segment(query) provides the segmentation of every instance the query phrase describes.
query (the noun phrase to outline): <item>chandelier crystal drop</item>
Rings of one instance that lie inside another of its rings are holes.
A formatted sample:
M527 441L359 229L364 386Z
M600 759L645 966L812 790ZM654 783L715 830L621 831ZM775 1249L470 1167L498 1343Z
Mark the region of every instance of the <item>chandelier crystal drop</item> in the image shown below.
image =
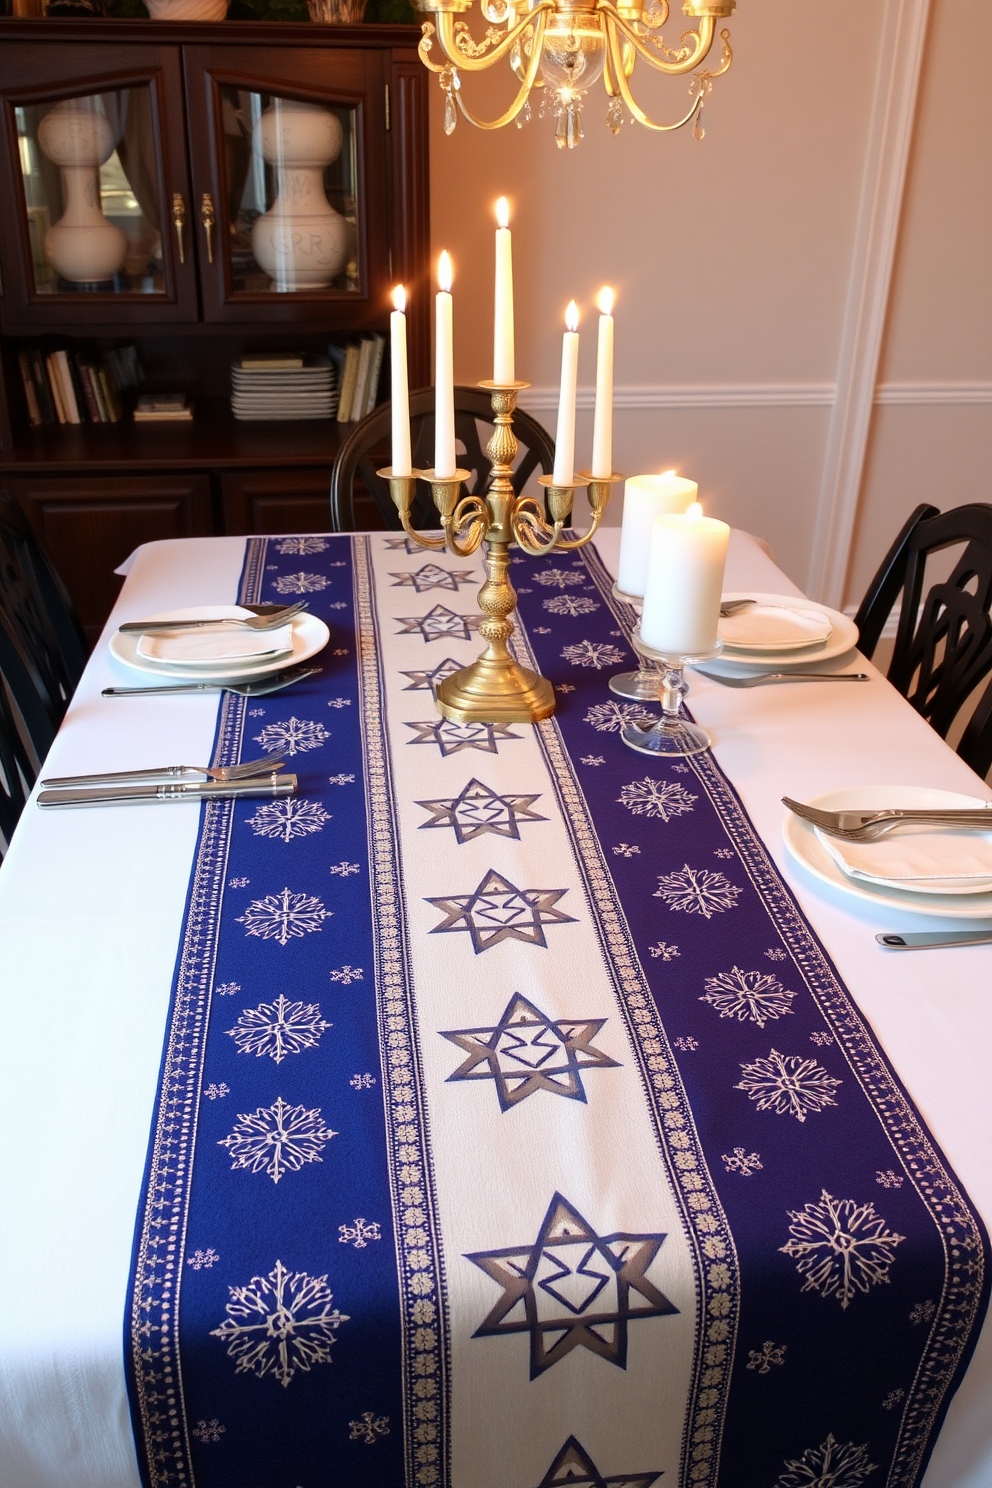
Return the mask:
M729 70L732 59L728 30L720 31L722 49L718 65L702 68L715 42L717 21L733 14L737 0L685 0L683 11L698 27L682 31L675 43L666 45L663 30L669 19L669 0L478 0L486 29L482 40L475 40L463 15L470 10L474 0L413 0L418 10L432 18L423 22L419 53L426 66L437 75L444 95L444 131L451 135L460 112L475 126L492 131L515 121L521 128L531 116L531 91L541 89L540 116L554 117L556 146L571 149L583 139L582 110L589 91L602 77L607 96L606 123L616 136L626 115L648 129L668 133L691 123L696 140L704 137L702 110L714 78ZM639 57L654 71L689 78L689 108L671 123L657 124L642 109L631 92L631 79ZM518 85L516 96L506 111L494 120L481 120L470 111L462 96L460 73L483 71L505 59Z

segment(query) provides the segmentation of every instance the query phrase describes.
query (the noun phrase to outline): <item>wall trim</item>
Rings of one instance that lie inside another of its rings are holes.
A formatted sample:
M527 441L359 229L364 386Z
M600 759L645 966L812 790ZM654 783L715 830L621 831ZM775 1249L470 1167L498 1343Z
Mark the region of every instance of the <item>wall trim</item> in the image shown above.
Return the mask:
M882 383L877 387L874 402L879 405L890 406L960 406L992 404L992 382L975 382L909 383Z
M835 608L842 604L859 501L900 222L931 0L887 0L881 31L879 63L868 135L865 165L838 362L837 393L830 420L810 568L805 590Z
M627 411L670 409L833 407L837 393L833 383L740 384L660 385L631 385L615 387L614 409ZM929 382L881 383L874 390L874 404L889 406L919 406L982 405L992 403L992 382ZM535 413L558 409L558 386L533 386L520 396L520 405ZM578 387L577 406L581 411L594 408L595 388L589 385Z

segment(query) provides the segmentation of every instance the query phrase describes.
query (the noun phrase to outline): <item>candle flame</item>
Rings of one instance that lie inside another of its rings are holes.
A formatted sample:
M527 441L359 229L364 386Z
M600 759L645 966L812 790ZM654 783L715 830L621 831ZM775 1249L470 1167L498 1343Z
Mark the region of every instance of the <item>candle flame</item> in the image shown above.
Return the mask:
M614 291L609 287L603 287L600 291L597 297L597 305L602 315L609 316L612 314L615 298Z
M438 262L437 278L439 287L442 292L450 292L453 280L453 275L451 259L447 251L443 251L440 256Z
M392 298L394 309L400 312L405 312L407 297L404 285L399 285L394 288Z
M568 305L565 314L565 320L568 331L573 332L577 330L579 322L579 313L577 305L575 301L571 300Z
M676 477L676 472L674 468L666 471L661 474L660 479L665 480L671 479Z
M685 514L686 524L692 524L699 521L702 516L702 508L700 502L693 502L688 508Z
M496 216L499 228L507 228L509 225L509 206L506 196L501 196L498 200L496 206Z

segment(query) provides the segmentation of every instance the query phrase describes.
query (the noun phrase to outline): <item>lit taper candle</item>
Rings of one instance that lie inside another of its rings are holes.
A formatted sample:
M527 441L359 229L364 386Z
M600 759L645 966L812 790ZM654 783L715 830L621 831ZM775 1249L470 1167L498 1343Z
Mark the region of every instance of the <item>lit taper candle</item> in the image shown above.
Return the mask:
M579 340L577 331L579 316L577 303L572 299L566 310L565 319L567 328L563 336L561 374L553 479L558 484L567 485L573 482L576 396Z
M506 386L514 383L514 326L512 242L509 226L509 206L506 198L501 196L496 205L497 226L495 241L494 345L494 363L493 380L497 385Z
M453 358L452 281L452 267L449 254L443 250L438 261L438 279L439 291L436 296L435 399L435 448L434 465L436 476L443 478L453 477L456 469L455 442Z
M596 386L592 463L593 478L606 478L612 474L612 437L614 326L613 314L614 292L610 287L604 287L596 298L600 313L598 333Z
M393 290L393 310L390 317L391 373L391 430L392 434L391 467L394 475L408 477L412 472L408 379L406 320L405 314L406 290L401 284Z

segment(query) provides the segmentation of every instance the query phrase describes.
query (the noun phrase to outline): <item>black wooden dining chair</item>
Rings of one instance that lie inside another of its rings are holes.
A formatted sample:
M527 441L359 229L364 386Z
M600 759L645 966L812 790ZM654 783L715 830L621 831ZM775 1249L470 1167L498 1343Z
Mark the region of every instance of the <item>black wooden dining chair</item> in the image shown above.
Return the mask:
M401 530L401 525L386 482L375 471L389 462L388 450L392 407L386 402L355 426L341 447L332 471L330 499L332 532L355 531L354 494L356 475L374 500L388 530ZM494 425L490 395L479 388L455 386L455 440L464 448L458 452L459 465L473 473L466 489L473 494L485 494L492 465L484 451ZM544 428L530 415L518 408L513 415L513 431L521 448L514 474L514 489L519 495L534 472L552 474L554 461L554 442ZM432 387L410 392L412 460L415 470L433 465L435 395ZM439 527L439 519L427 486L420 482L411 512L413 524L419 531Z
M8 844L37 773L29 756L7 688L0 677L0 840L0 860Z
M855 618L861 651L870 659L897 601L900 607L894 649L886 676L942 737L946 737L969 699L992 672L992 504L971 503L945 512L925 503L918 506L905 523L870 584ZM988 684L964 729L956 752L983 777L992 765L992 683ZM934 556L956 546L962 548L948 577L933 576Z

